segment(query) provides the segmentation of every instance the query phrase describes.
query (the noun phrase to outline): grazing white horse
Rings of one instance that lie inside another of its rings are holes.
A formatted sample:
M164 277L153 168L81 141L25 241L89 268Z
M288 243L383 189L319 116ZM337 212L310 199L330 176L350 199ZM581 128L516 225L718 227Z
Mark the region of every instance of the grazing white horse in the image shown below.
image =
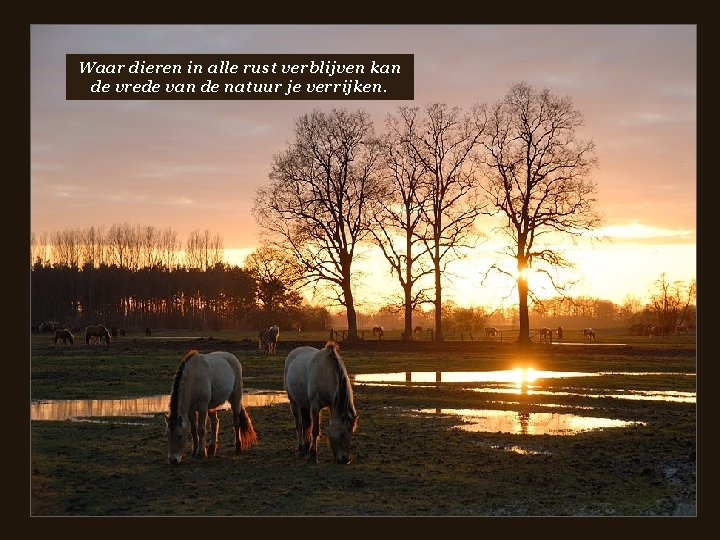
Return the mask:
M354 396L349 376L339 353L337 343L327 342L323 349L306 346L295 348L286 357L284 371L284 385L286 389L295 423L299 455L312 463L317 463L317 442L320 430L320 412L329 408L330 414L330 423L328 437L335 463L346 464L350 462L350 440L357 427L358 417L354 403Z
M485 329L485 333L486 339L491 339L497 337L497 336L499 332L496 327L486 327Z
M258 438L247 410L242 403L243 392L242 367L238 359L231 353L220 350L202 355L196 350L190 350L178 367L173 380L170 399L170 413L165 415L169 463L175 465L181 463L184 447L189 436L192 440L192 453L195 457L203 459L215 455L218 445L219 422L218 408L228 401L232 411L236 455L256 442ZM206 425L209 417L210 423L210 446L206 445Z

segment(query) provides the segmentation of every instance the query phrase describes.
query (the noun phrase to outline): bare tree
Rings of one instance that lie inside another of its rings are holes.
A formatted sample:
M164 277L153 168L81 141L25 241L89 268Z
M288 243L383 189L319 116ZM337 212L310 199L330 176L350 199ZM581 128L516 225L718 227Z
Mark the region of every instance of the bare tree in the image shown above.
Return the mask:
M513 84L504 98L489 110L487 135L483 138L484 152L482 158L488 181L484 184L491 210L489 214L502 216L503 224L497 228L508 240L508 248L504 253L517 261L516 279L519 301L520 342L529 342L528 294L532 295L528 280L528 272L531 268L548 276L556 290L563 291L563 284L557 280L556 271L561 268L572 268L572 263L564 258L551 242L561 236L570 236L573 240L600 224L601 218L595 211L597 185L588 177L597 163L593 143L580 140L575 130L583 125L583 118L569 97L556 97L546 89L537 90L523 82Z
M403 292L403 299L398 309L404 311L404 340L413 340L413 312L430 299L428 289L417 289L416 285L421 278L432 273L432 265L422 263L428 257L420 234L422 218L427 214L428 199L422 189L425 169L421 160L410 144L414 126L415 116L407 109L401 109L399 115L388 115L386 119L386 132L380 142L382 180L388 183L387 197L378 203L378 208L372 213L375 224L371 232L391 268L391 272L397 277Z
M428 204L421 207L423 231L417 231L433 264L435 295L434 299L435 325L434 340L444 341L442 318L442 278L447 275L448 263L464 256L466 249L474 247L480 236L474 229L476 219L483 209L476 197L474 152L484 131L484 109L478 105L468 113L463 113L460 108L440 103L431 103L421 112L419 108L401 107L398 113L407 131L407 146L422 166L423 174L418 197L426 200Z
M102 228L96 228L91 226L83 231L82 238L82 256L84 265L90 265L96 268L102 263L104 262L104 250L105 246L104 233Z
M650 303L648 307L656 324L656 334L664 336L675 333L679 324L688 322L686 318L690 305L694 304L696 296L696 280L692 280L686 284L680 281L669 282L665 273L662 273L654 283Z
M188 268L197 268L204 271L223 261L224 249L222 240L217 232L213 236L208 228L204 231L194 230L189 234L186 245L185 258L185 263Z
M133 257L132 250L134 241L133 236L133 228L127 223L122 224L115 224L111 226L106 236L106 240L108 248L109 264L114 264L121 268L135 269L133 262Z
M44 266L48 265L50 261L48 254L48 233L45 231L38 235L32 231L31 236L31 266L39 265Z
M165 228L160 235L160 262L161 266L170 269L179 265L179 253L181 245L177 238L177 232L169 228Z
M284 151L273 158L269 186L257 190L252 213L274 245L293 254L303 269L307 283L330 285L334 301L346 309L349 340L357 339L357 320L352 277L352 264L356 258L359 244L367 237L370 226L370 202L380 196L381 186L374 173L377 152L372 121L366 111L333 110L328 113L316 110L295 120L295 141Z
M51 244L52 260L60 265L78 269L81 265L82 241L82 230L75 228L68 228L53 233L51 239Z

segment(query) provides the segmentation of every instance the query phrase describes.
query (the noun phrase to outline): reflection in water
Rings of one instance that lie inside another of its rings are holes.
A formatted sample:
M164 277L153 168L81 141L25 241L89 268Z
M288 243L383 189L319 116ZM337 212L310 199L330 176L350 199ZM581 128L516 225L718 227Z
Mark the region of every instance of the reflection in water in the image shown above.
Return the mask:
M622 390L613 390L613 392L628 392L623 394L615 393L602 394L596 393L588 393L592 391L582 392L552 391L529 389L526 395L563 396L579 396L591 398L608 398L625 399L643 401L660 401L684 403L696 403L696 392L671 391ZM518 394L518 388L514 386L510 387L495 387L473 388L467 389L474 392L489 393L495 393Z
M571 392L544 390L537 389L541 386L532 384L543 379L609 376L669 376L664 372L575 372L541 371L530 368L517 368L510 370L462 372L408 372L359 374L354 377L354 383L362 385L389 385L407 383L413 383L419 386L426 386L433 383L489 383L489 385L481 388L470 388L471 391L528 395L569 396L581 396L595 398L609 398L692 403L696 403L696 392L652 390L613 390L603 394L601 389L590 389ZM694 373L670 374L679 377L695 377Z
M437 409L419 409L422 414L438 414L460 416L465 423L457 427L463 430L473 432L500 432L514 434L539 435L569 435L592 430L633 425L646 425L641 422L632 422L606 418L586 417L571 414L500 410L464 409Z
M170 395L159 395L147 397L126 399L115 399L103 400L99 399L77 400L59 400L36 402L31 403L31 420L65 420L80 417L136 416L150 415L169 411ZM287 396L285 392L277 392L273 393L243 393L243 405L247 407L262 406L287 402ZM218 409L228 409L230 404L226 403Z
M578 377L596 377L600 373L544 371L538 371L531 368L518 368L510 370L461 372L406 372L363 374L355 375L354 382L359 384L413 382L425 383L430 382L506 382L519 383L523 381L530 382L540 379Z

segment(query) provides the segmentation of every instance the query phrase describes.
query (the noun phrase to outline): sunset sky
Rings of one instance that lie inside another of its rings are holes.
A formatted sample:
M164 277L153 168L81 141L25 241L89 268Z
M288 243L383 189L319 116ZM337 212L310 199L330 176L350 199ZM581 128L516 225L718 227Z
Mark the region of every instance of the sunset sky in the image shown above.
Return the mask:
M386 115L401 105L421 105L436 101L467 108L478 102L492 103L502 98L512 83L522 81L570 98L586 120L580 135L595 142L599 166L594 175L599 187L599 211L605 216L604 228L597 233L613 239L599 246L567 247L585 281L577 293L622 303L627 294L643 298L660 274L686 282L696 276L697 28L693 25L623 25L212 25L32 25L31 36L31 232L38 234L70 228L103 227L126 223L175 229L182 241L196 228L219 233L229 256L246 253L258 244L259 230L250 213L256 188L267 184L272 158L293 140L293 119L316 108L366 109L380 132ZM402 53L414 55L415 101L280 101L276 100L74 101L65 100L65 55L69 53L278 54ZM479 263L457 269L465 275L448 288L463 299L487 300L478 281Z

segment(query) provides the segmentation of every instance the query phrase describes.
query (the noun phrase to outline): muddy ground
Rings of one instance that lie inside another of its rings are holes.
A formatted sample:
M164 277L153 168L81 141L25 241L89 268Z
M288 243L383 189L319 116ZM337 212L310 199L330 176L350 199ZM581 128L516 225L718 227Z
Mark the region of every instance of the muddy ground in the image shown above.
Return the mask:
M162 414L140 418L111 418L102 423L77 421L32 421L30 426L31 458L30 516L435 516L695 516L697 512L696 404L609 398L617 389L650 388L666 391L696 391L696 353L694 343L629 343L624 346L533 346L524 350L511 343L483 342L407 343L388 340L340 344L350 374L404 371L459 371L507 369L521 361L546 370L602 371L610 373L647 372L643 377L612 375L602 377L548 380L537 384L558 394L551 405L539 395L522 396L512 405L498 403L508 398L494 392L469 392L466 384L355 386L360 422L352 441L352 462L346 466L334 465L324 432L319 443L320 464L309 465L297 456L292 416L286 403L249 409L260 442L240 455L235 456L228 412L221 413L220 448L216 456L205 461L186 460L178 467L168 466ZM323 345L322 341L282 341L275 356L258 355L253 339L154 339L125 338L106 348L58 347L33 339L30 394L33 400L127 397L168 393L176 364L189 349L231 351L242 360L246 389L282 390L282 363L287 352L299 344ZM611 417L641 423L630 427L592 431L569 436L469 432L457 429L460 417L412 415L413 409L422 408L509 408L533 412L561 410L580 415ZM609 397L588 397L589 386Z

